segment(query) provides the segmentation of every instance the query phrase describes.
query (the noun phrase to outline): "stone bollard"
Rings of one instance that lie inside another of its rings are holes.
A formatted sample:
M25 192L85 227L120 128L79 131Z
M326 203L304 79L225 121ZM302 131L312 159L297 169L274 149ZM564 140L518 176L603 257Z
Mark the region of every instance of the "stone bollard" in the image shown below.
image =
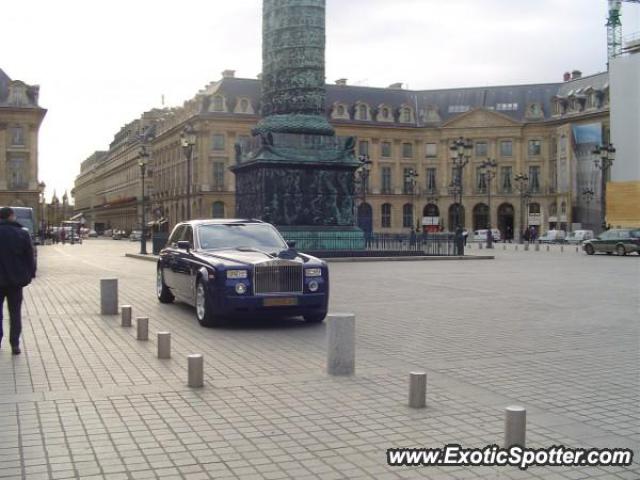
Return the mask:
M478 245L478 249L481 250L483 249L483 245L482 242L479 242Z
M546 251L549 252L550 250L550 246L548 245L546 245Z
M121 308L121 326L124 327L131 327L132 325L132 307L129 305L122 305Z
M101 315L117 315L118 311L118 278L105 278L100 280L101 310Z
M163 359L167 359L171 358L171 334L168 332L157 332L157 354L158 358Z
M579 248L580 247L576 246L576 253L579 253Z
M541 243L537 242L535 244L535 251L540 251L540 244Z
M203 354L192 354L188 356L188 386L192 388L199 388L203 387L204 383L203 366Z
M561 253L565 252L564 251L564 247L565 246L561 245L560 250Z
M515 251L518 251L518 245L515 245Z
M409 407L414 408L425 408L426 404L427 372L410 372L409 397Z
M351 314L330 314L327 318L327 373L331 375L353 375L355 371L355 315Z
M148 341L148 331L149 319L146 317L136 317L137 331L137 340L142 341Z
M525 243L524 246L524 251L528 251L529 249L529 243Z
M506 246L507 248L506 244L503 244L503 250L506 250Z
M505 411L505 427L504 448L509 448L516 445L523 447L525 447L526 433L526 412L525 408L518 406L508 406Z

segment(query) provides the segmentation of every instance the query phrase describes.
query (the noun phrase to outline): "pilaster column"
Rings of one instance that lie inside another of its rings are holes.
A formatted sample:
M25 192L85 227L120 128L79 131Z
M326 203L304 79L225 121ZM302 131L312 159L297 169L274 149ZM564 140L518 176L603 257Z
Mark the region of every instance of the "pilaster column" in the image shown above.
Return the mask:
M6 165L6 139L7 125L3 123L0 123L0 190L7 190L7 185L6 178L7 180Z

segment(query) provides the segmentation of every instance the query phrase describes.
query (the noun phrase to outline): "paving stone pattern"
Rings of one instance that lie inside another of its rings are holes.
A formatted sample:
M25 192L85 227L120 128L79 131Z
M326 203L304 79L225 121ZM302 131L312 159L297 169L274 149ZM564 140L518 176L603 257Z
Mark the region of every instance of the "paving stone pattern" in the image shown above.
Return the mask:
M41 246L38 279L25 290L23 355L12 358L5 341L0 352L0 479L212 479L473 479L639 479L638 441L640 437L639 304L640 257L587 256L572 249L537 252L495 248L496 260L479 262L403 262L331 264L331 311L357 314L356 377L326 376L325 325L309 325L294 319L271 322L245 321L223 329L200 328L191 307L159 304L154 296L155 264L122 256L138 249L138 244L99 239L76 245ZM590 468L536 467L523 472L515 468L387 467L385 450L392 447L440 447L451 442L477 448L502 441L504 406L517 403L527 407L528 446L633 447L636 457L631 467ZM150 317L150 342L136 341L134 328L121 328L119 316L100 316L99 278L118 276L120 303L133 305L133 315ZM428 372L427 409L407 408L408 372L417 369ZM186 355L201 352L205 359L205 388L188 389ZM157 331L172 332L172 359L157 360L155 337Z

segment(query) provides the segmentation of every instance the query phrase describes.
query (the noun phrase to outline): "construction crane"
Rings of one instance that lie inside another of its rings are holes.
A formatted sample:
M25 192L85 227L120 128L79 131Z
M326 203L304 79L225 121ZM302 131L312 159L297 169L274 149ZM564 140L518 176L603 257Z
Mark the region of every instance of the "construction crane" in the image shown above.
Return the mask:
M635 3L640 4L640 0L608 0L609 10L609 14L606 25L607 31L608 61L621 54L622 48L622 26L620 18L621 18L621 6L622 2Z

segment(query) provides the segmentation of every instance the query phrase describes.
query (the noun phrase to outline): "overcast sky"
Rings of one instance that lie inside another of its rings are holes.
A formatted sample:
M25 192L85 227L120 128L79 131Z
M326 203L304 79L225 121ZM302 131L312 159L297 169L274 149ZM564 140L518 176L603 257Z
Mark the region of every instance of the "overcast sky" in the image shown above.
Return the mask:
M49 110L40 131L39 176L47 185L47 196L72 188L81 162L96 150L106 150L118 129L150 108L160 107L163 94L166 106L180 105L210 81L218 80L223 69L234 69L239 77L255 78L261 68L261 0L23 0L3 5L0 33L0 67L12 78L40 85L40 105ZM465 86L501 85L560 81L564 71L578 69L587 75L605 70L607 0L327 0L327 82L346 77L352 85L384 86L400 81L412 89L432 89ZM640 5L623 4L623 34L640 31Z

